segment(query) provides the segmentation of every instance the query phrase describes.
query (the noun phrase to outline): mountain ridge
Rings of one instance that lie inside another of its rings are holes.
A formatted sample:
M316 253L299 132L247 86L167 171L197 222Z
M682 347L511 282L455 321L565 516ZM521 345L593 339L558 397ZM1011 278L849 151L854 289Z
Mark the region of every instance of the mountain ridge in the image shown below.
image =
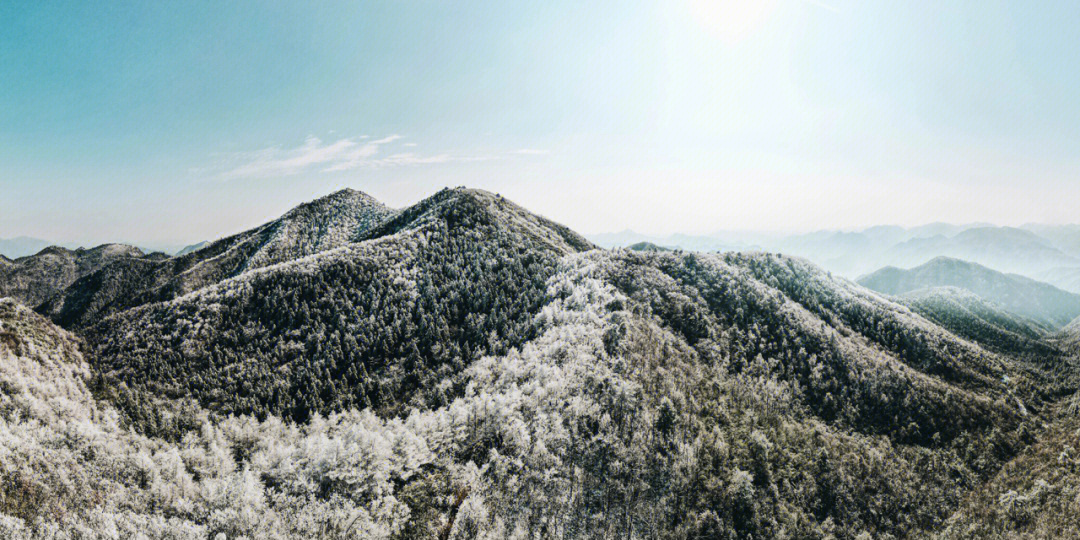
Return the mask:
M1080 315L1080 296L1017 274L1005 274L975 263L942 256L933 259L924 264L906 270L895 267L886 267L857 279L859 283L872 289L888 294L898 295L925 288L939 286L952 286L966 289L985 299L1003 306L1018 315L1028 317L1057 329L1067 324Z

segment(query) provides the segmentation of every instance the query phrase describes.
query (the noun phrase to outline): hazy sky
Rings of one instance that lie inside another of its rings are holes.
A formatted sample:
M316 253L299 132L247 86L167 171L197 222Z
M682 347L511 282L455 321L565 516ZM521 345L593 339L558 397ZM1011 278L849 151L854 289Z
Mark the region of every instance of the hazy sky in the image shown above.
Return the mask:
M0 237L31 235L59 241L186 242L214 238L261 223L298 203L346 186L363 190L396 207L411 203L444 186L465 185L493 190L587 234L629 228L648 233L703 232L725 229L793 230L934 222L1080 222L1080 2L861 2L834 0L601 2L466 2L390 0L376 2L84 2L12 1L0 3Z

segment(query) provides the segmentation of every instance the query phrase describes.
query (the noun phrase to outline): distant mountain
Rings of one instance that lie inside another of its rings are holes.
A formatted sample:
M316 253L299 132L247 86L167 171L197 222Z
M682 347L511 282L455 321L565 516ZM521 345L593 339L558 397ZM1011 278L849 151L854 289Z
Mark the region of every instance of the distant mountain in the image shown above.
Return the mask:
M659 246L650 242L641 242L628 246L627 249L634 251L644 251L651 252L666 251L670 251L670 248Z
M938 236L911 240L891 248L886 256L890 265L907 266L920 263L934 257L943 256L971 261L1004 272L1019 273L1030 277L1048 268L1067 266L1080 266L1080 260L1048 245L1034 233L1016 228L999 227L968 229L952 237Z
M10 259L14 259L34 254L54 244L48 241L31 237L22 236L9 239L0 239L0 256L4 256Z
M586 237L599 246L607 248L629 247L635 244L645 243L664 246L691 251L709 252L720 251L728 251L751 248L758 245L752 241L757 236L740 233L733 233L739 240L734 242L726 235L709 236L699 235L674 234L662 237L645 235L629 230L619 232L590 235Z
M938 257L920 266L907 270L892 267L888 267L858 279L859 283L869 288L886 294L899 295L931 287L956 287L967 290L990 302L997 304L1011 312L1052 328L1060 328L1080 315L1080 295L1067 292L1047 284L1014 274L1004 274L977 264L945 257Z
M203 241L197 243L186 246L179 250L175 255L180 256L197 251L209 245L211 243L208 241Z
M1080 267L1059 267L1049 269L1039 273L1034 276L1037 280L1046 282L1064 290L1075 293L1080 293Z
M1080 258L1080 224L1056 225L1025 224L1021 228L1037 235L1044 240L1050 245L1071 256Z
M216 241L190 253L163 260L123 260L104 267L72 284L65 292L41 307L41 311L64 326L83 326L111 313L150 302L168 300L245 272L344 246L357 239L368 230L391 216L394 212L362 192L346 189L297 207L280 218L259 227Z
M81 249L71 250L60 247L49 247L35 254L16 259L0 266L0 297L11 297L29 306L37 306L62 291L76 281L114 262L140 259L144 255L138 248L120 244L106 244L90 249Z
M588 235L587 238L599 246L607 248L624 247L637 243L648 241L652 238L648 236L628 229L619 232L611 233L604 233Z

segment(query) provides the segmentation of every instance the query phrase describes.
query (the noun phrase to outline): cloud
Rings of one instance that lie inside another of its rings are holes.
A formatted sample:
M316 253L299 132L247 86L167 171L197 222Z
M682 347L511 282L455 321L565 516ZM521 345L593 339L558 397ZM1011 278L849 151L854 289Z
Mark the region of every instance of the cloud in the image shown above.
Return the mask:
M364 168L415 166L455 162L459 163L498 160L510 155L546 155L546 150L522 149L499 155L456 156L449 154L424 155L411 151L391 153L387 150L403 137L397 133L373 140L368 135L325 142L314 136L308 136L301 145L291 148L276 146L254 151L225 154L217 166L206 169L192 169L198 172L209 172L218 171L215 176L225 180L290 176L312 171L328 173ZM416 143L406 142L399 145L404 148L416 148Z
M513 154L524 155L545 155L549 153L549 151L545 149L522 148L514 151Z
M342 139L325 143L317 137L309 135L300 146L292 148L275 146L255 151L227 154L217 168L222 171L217 175L223 179L258 178L289 176L317 169L326 172L349 170L366 166L406 165L439 162L443 156L414 156L410 154L408 158L395 154L379 158L384 146L401 139L401 135L394 134L375 140L369 140L369 136Z

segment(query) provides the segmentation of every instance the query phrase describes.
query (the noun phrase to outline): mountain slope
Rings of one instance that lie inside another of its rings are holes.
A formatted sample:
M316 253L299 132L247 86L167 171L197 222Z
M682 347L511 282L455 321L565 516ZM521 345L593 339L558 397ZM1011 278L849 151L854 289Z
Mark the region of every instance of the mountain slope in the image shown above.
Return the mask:
M40 308L63 327L81 328L109 314L146 303L167 300L248 271L343 246L355 240L367 230L391 216L394 212L362 192L346 189L295 208L280 218L257 228L213 242L199 250L164 260L118 261L73 283L65 292Z
M503 537L515 530L537 537L719 537L906 535L939 528L969 489L985 480L1028 444L1051 402L1067 392L1043 365L996 353L950 333L901 305L798 259L760 254L707 255L670 252L601 251L571 232L489 193L447 189L367 231L358 243L250 272L166 302L149 304L113 315L86 330L97 368L135 390L171 397L192 396L213 411L322 422L316 414L363 407L379 412L387 426L405 421L432 452L434 470L447 471L461 484L459 513L444 514L452 538ZM455 500L452 484L430 487L432 500Z
M488 192L452 188L375 222L339 246L249 269L174 297L118 310L83 329L87 346L39 348L93 363L94 377L82 366L77 377L33 376L35 356L17 348L37 331L76 339L20 306L14 312L30 326L9 331L0 300L0 442L17 461L0 460L27 478L0 486L0 536L77 536L108 529L123 537L484 538L906 538L945 533L973 495L1052 432L1058 408L1077 391L1077 381L1063 330L1048 355L996 346L997 336L1042 340L1039 326L951 289L893 299L832 275L802 259L761 253L698 254L675 251L600 250L573 232ZM273 227L229 256L231 263L303 253L328 235ZM70 388L72 410L54 415L49 396L27 404L34 417L3 401L29 386ZM167 406L190 398L203 406L179 423ZM34 382L11 389L3 371L12 365ZM184 424L180 432L157 437L161 425Z
M59 247L49 247L34 255L23 257L5 264L0 264L0 297L11 297L31 307L38 305L55 295L79 279L96 271L114 262L141 258L143 254L138 248L119 244L105 244L94 248L71 250Z
M364 234L368 240L298 260L256 270L171 301L143 306L111 317L86 331L101 368L131 385L169 396L193 395L209 407L226 412L278 413L304 420L313 412L324 413L350 407L368 407L387 411L446 399L454 390L435 386L483 354L500 353L530 336L532 315L541 307L545 281L553 274L556 258L592 245L563 227L533 215L485 191L444 190Z
M939 257L920 266L907 270L891 267L882 269L859 279L859 283L871 289L887 294L898 295L925 288L947 286L965 289L1018 315L1026 317L1053 328L1060 328L1080 315L1080 296L1022 276L998 272L974 263L943 257Z
M1042 281L1069 292L1080 294L1080 267L1061 267L1059 268L1053 268L1039 273L1034 276L1037 280Z
M955 334L994 350L1017 354L1038 355L1050 358L1057 357L1061 353L1045 341L1052 329L1030 319L1013 314L965 289L945 286L922 289L900 295L899 300L916 312Z
M369 412L340 415L304 426L289 425L274 417L262 423L250 418L229 418L214 422L201 412L181 444L148 437L125 428L110 403L94 398L100 391L83 356L79 339L10 299L0 299L0 454L0 537L7 539L154 538L190 539L221 538L322 538L351 539L430 538L446 521L450 504L417 497L444 485L449 500L468 472L463 470L456 478L437 466L425 441L416 435L416 425L382 422ZM158 418L169 413L155 408Z

